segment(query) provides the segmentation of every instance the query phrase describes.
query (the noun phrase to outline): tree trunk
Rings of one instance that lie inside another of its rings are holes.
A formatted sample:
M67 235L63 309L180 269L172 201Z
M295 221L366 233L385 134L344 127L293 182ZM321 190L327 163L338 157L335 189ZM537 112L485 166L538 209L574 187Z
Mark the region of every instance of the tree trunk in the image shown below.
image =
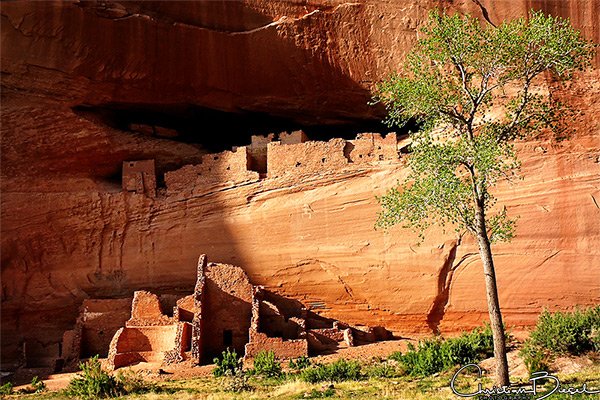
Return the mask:
M497 384L504 386L510 385L506 350L506 341L504 329L498 296L495 271L493 261L490 242L487 233L483 208L479 203L477 209L477 236L484 274L485 279L488 308L493 337L494 353L496 361L496 376Z

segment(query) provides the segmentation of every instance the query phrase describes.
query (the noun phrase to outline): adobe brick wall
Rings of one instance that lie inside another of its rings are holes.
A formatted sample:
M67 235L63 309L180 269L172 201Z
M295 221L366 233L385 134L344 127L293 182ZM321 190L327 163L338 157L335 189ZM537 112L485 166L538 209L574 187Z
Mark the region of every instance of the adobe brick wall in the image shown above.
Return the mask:
M302 130L297 130L299 131L294 131L290 133L285 132L281 132L279 135L279 140L282 144L286 145L291 144L296 144L303 143L308 141L308 137L307 136Z
M258 331L265 334L270 337L281 337L284 339L297 339L304 330L304 321L293 317L289 318L283 314L276 305L264 300L260 304L259 309L260 317L259 322Z
M80 312L81 318L81 338L80 357L83 358L91 357L97 354L101 357L106 357L110 342L115 333L129 318L131 312L132 298L125 298L123 299L87 299L83 301Z
M157 185L156 180L155 164L154 160L141 160L137 161L124 161L122 171L122 186L124 191L133 192L140 194L145 194L146 196L154 198L156 195L156 189Z
M259 180L259 173L249 170L250 159L247 147L238 147L233 151L225 151L220 153L203 155L201 164L191 165L187 165L179 169L165 173L165 182L168 194L200 188L205 185L223 184L228 182L232 184L237 184L249 181Z
M245 358L250 359L256 356L261 351L274 351L276 358L285 359L295 358L303 356L308 356L308 343L306 339L296 339L286 340L276 337L268 337L266 334L258 332L251 332L250 342L245 347Z
M264 173L266 173L267 169L267 145L274 140L276 135L273 133L271 133L266 136L259 135L255 135L251 136L251 143L248 148L250 160L250 164L249 166L252 170Z
M142 361L151 362L162 362L165 356L171 352L181 353L181 346L178 341L180 329L179 324L170 324L172 325L157 326L123 327L118 330L110 344L108 359L109 365L114 369L136 362Z
M377 161L392 160L398 159L397 138L396 133L390 133L383 137L378 133L364 133L357 135L356 140L350 140L350 150L348 154L351 162L357 164L368 163Z
M126 327L150 326L163 325L168 325L173 323L172 319L163 314L158 296L152 293L145 291L136 291L132 302L131 313L131 318L126 323Z
M205 272L206 280L202 305L202 359L207 361L218 355L228 347L236 350L238 354L243 354L245 344L248 343L250 323L252 313L251 308L253 287L250 283L246 274L241 268L232 265L209 263ZM231 331L232 344L225 343L226 331Z
M349 163L360 164L399 159L397 144L397 137L395 133L390 133L383 137L377 133L364 133L357 135L356 139L348 141L341 139L332 139L328 142L314 141L305 142L306 137L302 131L298 131L291 134L284 133L280 134L281 141L269 143L267 150L267 171L270 178L287 174L304 175L309 175L340 170L347 167Z
M268 146L267 176L270 178L282 176L287 174L302 175L309 175L338 170L342 169L348 165L348 160L344 154L344 149L346 145L346 140L337 138L326 142L316 141L311 141L303 143L286 145L279 142L270 143Z

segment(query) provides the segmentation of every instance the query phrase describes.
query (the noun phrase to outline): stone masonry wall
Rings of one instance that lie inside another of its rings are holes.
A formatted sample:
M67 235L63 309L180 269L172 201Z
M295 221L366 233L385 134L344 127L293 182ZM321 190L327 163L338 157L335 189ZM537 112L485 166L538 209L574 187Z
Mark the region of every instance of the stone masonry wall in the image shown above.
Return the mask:
M134 294L134 298L132 303L131 318L126 322L126 326L150 326L167 325L172 324L172 319L163 314L158 296L152 293L145 291L136 291Z
M206 278L202 308L202 329L204 333L201 339L203 352L202 356L203 360L210 360L228 348L235 349L238 354L243 354L245 345L248 341L251 316L252 293L253 289L246 274L241 268L232 265L209 263L205 272Z
M157 184L156 179L155 164L154 160L142 160L138 161L124 161L122 169L122 186L124 191L133 192L140 194L144 194L150 197L155 197Z
M167 172L165 175L165 181L167 188L167 193L171 193L194 189L195 188L202 190L203 186L210 185L230 183L235 184L259 179L259 173L249 170L249 155L247 147L239 147L232 151L226 151L214 154L207 154L202 157L202 163L194 165L187 165L174 171Z
M273 142L268 145L268 166L267 173L269 178L278 177L287 174L301 175L316 174L326 171L334 171L344 168L348 163L348 159L344 156L345 140L336 138L326 142L313 141L297 144L285 145L278 142Z
M398 159L397 142L397 137L395 133L390 133L383 137L377 133L363 133L358 135L356 139L349 141L350 145L349 157L351 162L356 164L367 163L376 161L393 160Z
M300 175L308 175L339 170L351 164L363 164L381 161L395 160L399 158L397 146L397 137L395 133L390 133L384 137L376 133L364 133L358 135L356 139L348 141L336 138L327 142L315 141L303 142L296 137L268 144L267 163L268 178L283 176L287 174Z

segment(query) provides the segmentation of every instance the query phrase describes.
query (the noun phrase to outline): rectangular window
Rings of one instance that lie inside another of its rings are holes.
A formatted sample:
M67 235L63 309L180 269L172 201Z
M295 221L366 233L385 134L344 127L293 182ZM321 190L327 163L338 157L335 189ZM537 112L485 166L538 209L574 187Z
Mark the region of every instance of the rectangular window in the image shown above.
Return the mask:
M231 346L233 343L233 335L232 330L224 330L223 333L223 345L226 346Z

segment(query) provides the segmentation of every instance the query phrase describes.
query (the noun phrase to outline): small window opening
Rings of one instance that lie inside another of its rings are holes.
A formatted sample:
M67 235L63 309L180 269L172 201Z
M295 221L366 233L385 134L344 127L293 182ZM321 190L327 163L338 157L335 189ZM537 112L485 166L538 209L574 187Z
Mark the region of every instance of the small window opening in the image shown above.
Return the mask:
M233 335L232 330L224 330L223 333L223 345L226 346L231 346L233 343Z

